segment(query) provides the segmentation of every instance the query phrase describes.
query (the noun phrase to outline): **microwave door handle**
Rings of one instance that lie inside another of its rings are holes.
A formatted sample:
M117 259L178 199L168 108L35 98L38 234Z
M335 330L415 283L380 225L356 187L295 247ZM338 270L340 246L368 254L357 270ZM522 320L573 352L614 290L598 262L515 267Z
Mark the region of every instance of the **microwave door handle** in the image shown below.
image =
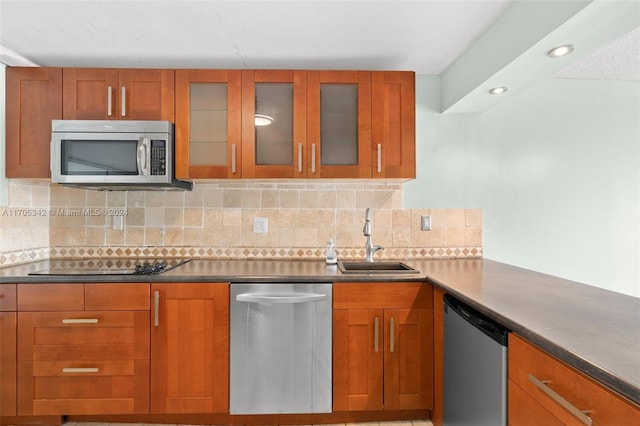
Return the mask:
M149 139L145 137L139 138L137 149L137 166L139 171L141 175L145 176L149 175L149 162Z

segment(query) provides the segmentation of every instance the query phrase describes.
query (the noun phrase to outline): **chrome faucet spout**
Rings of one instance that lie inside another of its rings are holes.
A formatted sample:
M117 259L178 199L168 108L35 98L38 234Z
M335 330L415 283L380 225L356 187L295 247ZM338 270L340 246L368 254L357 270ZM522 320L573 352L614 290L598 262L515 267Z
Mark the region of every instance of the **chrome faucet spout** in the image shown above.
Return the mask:
M365 223L363 229L363 233L366 238L365 249L365 262L373 262L373 254L379 250L383 250L384 248L380 246L373 244L371 237L372 233L371 214L370 208L366 208Z

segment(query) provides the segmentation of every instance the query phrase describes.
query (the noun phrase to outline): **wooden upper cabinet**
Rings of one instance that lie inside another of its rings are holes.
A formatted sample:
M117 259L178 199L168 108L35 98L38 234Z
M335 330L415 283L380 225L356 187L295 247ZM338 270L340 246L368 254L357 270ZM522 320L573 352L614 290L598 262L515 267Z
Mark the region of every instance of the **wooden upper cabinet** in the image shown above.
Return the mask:
M242 178L241 121L241 75L239 70L177 70L175 75L176 81L176 126L175 133L176 155L176 177L181 179L192 178Z
M372 75L372 165L374 178L416 178L415 151L415 72L397 71L374 71Z
M371 73L364 71L307 71L307 115L308 137L306 147L306 176L310 178L371 178Z
M62 68L6 67L6 176L10 178L46 178L50 176L50 162L51 120L62 118Z
M63 119L82 119L105 120L111 119L130 120L158 120L175 121L174 92L174 71L159 69L111 69L89 68L63 68Z
M276 70L242 70L242 172L244 178L284 178L305 177L304 148L306 141L306 71Z

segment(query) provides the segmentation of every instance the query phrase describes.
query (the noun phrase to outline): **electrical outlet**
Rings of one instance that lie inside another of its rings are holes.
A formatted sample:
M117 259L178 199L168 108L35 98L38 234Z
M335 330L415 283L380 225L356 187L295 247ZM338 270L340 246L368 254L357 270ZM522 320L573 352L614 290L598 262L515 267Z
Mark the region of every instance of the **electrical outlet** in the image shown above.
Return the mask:
M264 217L256 217L254 218L253 227L253 232L255 233L262 234L266 234L268 231L268 218Z
M120 216L114 215L112 221L112 229L117 230L122 230L123 228L124 217L122 216Z
M430 215L422 215L421 218L421 230L423 231L427 231L431 230L431 219Z

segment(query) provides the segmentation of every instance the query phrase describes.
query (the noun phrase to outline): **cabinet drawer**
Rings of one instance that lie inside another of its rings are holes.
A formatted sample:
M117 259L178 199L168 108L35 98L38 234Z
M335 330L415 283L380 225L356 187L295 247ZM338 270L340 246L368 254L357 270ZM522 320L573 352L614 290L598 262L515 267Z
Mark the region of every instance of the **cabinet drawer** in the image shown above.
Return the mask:
M149 360L134 360L130 361L110 361L83 363L18 361L19 393L18 413L24 415L113 414L148 413L149 384Z
M85 303L85 309L90 310L150 310L150 289L149 284L138 283L132 284L121 284L109 283L107 284L86 284L84 289Z
M149 311L75 311L72 312L18 313L18 359L40 361L91 361L114 360L148 359L149 335Z
M333 293L334 309L387 309L391 308L406 309L431 309L433 305L433 294L431 286L421 283L386 283L382 282L370 283L357 283L336 283L333 287Z
M0 284L0 311L16 311L17 305L16 284Z
M57 311L84 310L84 284L18 284L17 289L17 306L19 311Z
M580 414L575 414L543 390L550 389L579 411L585 410L595 425L602 424L633 424L640 416L640 408L607 388L515 335L510 335L509 344L509 377L511 388L516 391L521 390L530 397L529 403L536 403L565 424L587 424L579 420ZM515 421L525 408L509 402L510 421L513 426L524 423ZM510 391L509 399L523 398Z

